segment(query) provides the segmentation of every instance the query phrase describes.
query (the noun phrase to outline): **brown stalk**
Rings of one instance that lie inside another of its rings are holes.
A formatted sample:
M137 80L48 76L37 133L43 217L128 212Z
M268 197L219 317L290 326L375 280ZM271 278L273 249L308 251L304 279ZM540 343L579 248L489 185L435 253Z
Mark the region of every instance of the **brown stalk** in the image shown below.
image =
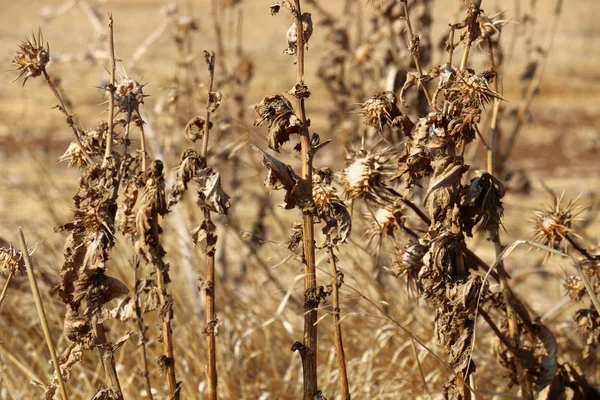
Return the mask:
M167 309L170 315L162 316L162 334L164 365L165 372L169 394L169 400L178 400L180 393L177 382L175 370L175 361L173 349L173 334L171 325L172 313L171 306L167 304L170 300L165 279L165 266L161 259L158 259L159 262L155 265L157 286L159 290L159 298L162 310ZM152 228L157 246L159 242L159 228L158 219L161 217L155 213L152 218Z
M109 38L110 60L111 65L110 76L110 81L107 88L109 92L108 109L108 132L106 142L106 149L102 164L102 168L106 168L107 164L112 152L112 143L114 132L114 104L115 82L115 77L116 63L114 47L114 35L112 14L109 12Z
M506 304L506 310L508 321L510 338L517 353L519 352L520 335L517 316L514 310L513 301L518 301L515 297L511 295L503 260L498 265L498 271L500 287ZM494 175L494 159L496 130L500 104L500 99L495 97L490 129L490 135L487 148L487 165L488 173ZM533 400L533 390L532 383L528 374L521 363L520 359L516 353L515 364L523 398L529 400ZM499 257L504 248L501 243L498 230L490 234L495 250L496 257ZM489 50L491 65L494 71L497 71L495 61L492 42L488 37ZM498 76L494 77L494 92L499 94Z
M65 104L56 87L52 81L45 68L43 68L42 72L47 83L53 93L60 104L58 108L67 118L67 123L71 128L73 136L77 145L90 165L95 165L95 162L87 152L80 139L76 128L73 121L73 115L69 114Z
M317 309L307 302L309 292L316 290L317 285L316 280L314 237L314 218L311 211L303 210L303 233L302 237L303 247L305 308L304 313L304 345L308 350L305 355L306 361L303 365L304 392L303 396L304 400L312 400L317 392L317 349L318 340L316 323L317 319ZM296 97L296 108L295 113L302 122L302 128L300 135L302 169L301 176L307 187L307 192L312 193L313 153L308 129L304 98ZM296 84L303 86L305 49L301 7L300 0L295 0L295 7L293 11L297 29L296 68Z
M134 294L136 321L142 349L142 369L141 374L144 379L147 394L146 396L148 400L153 400L150 377L149 376L147 356L146 341L146 326L145 328L144 323L141 300L139 295L138 286L140 282L138 280L139 258L136 254L133 262L134 274L134 287L135 289Z
M8 275L4 286L1 293L0 294L0 308L3 302L6 297L6 293L9 285L11 281L14 276L14 271L12 270L11 269Z
M39 290L36 279L34 274L33 265L31 261L23 232L20 226L18 229L21 249L27 270L30 285L34 299L38 315L50 354L55 371L56 377L58 381L62 400L68 400L68 396L65 384L63 381L56 350L53 343Z
M106 347L109 343L106 337L106 333L104 327L101 323L94 323L94 332L96 340L96 345L98 349L103 367L105 378L112 388L117 391L119 400L123 399L120 383L116 369L114 354L111 350L106 351Z
M331 269L332 311L334 327L334 340L336 351L336 355L339 372L339 382L341 395L343 400L350 400L351 396L350 395L348 381L343 343L343 338L340 321L340 312L339 289L342 283L343 275L337 276L342 273L338 271L337 266L336 257L333 250L334 244L332 243L330 235L328 233L326 245Z
M209 229L206 238L206 252L207 260L205 277L208 283L206 291L206 303L205 307L206 319L205 333L207 337L207 376L208 382L207 399L212 400L217 400L217 388L218 382L216 364L216 333L215 328L217 320L215 310L215 254L217 238ZM214 52L207 56L209 75L209 81L205 123L200 156L204 161L206 166L206 160L210 131L210 114L211 94L213 90L215 65L215 55ZM212 225L211 211L204 207L204 215L205 221L208 226Z
M410 37L409 50L411 51L417 72L419 75L419 83L421 87L429 105L433 108L435 108L434 104L432 104L432 100L427 88L421 81L423 75L423 70L420 62L418 44L415 47L415 49L410 48L412 44L417 37L413 32L412 27L410 20L408 7L407 0L400 0L403 4L406 22Z

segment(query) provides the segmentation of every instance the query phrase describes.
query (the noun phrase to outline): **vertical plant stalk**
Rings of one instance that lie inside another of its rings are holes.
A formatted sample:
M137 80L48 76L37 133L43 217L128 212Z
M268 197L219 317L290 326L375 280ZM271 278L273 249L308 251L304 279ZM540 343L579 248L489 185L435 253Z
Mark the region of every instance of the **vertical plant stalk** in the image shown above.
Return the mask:
M317 391L317 354L318 336L316 323L317 319L317 310L308 302L309 294L317 289L315 261L314 234L314 217L311 211L304 210L303 215L303 232L302 239L303 243L304 283L305 304L304 315L304 345L307 349L305 356L306 360L303 370L304 388L304 400L312 400ZM304 98L296 97L296 108L295 113L302 122L303 126L300 135L302 172L301 170L301 178L305 182L308 193L312 193L313 153L307 123ZM302 16L300 0L295 0L294 16L297 29L296 72L296 85L304 86L304 68L305 46L304 42Z
M52 360L59 386L62 400L68 400L68 396L65 384L63 380L57 355L52 339L46 316L41 298L34 273L33 266L28 251L25 238L21 227L18 228L20 244L26 267L30 285L34 299L38 315L46 341Z
M407 0L402 0L405 16L410 37L409 50L412 54L416 69L419 76L419 85L422 89L428 103L431 107L435 109L435 107L432 103L431 95L429 93L426 86L420 82L423 76L423 70L419 59L418 38L413 32L412 27L410 20L408 7Z
M510 337L512 341L512 345L518 352L520 344L520 335L517 317L513 307L513 301L516 300L510 291L504 266L504 262L500 261L497 268L499 277L500 288L503 294L506 306ZM501 100L495 97L490 127L490 134L487 149L487 167L489 175L494 175L494 159L497 122ZM532 383L517 354L515 354L515 365L523 398L527 400L533 400L533 390ZM504 249L501 243L498 230L490 234L491 240L494 244L496 258L498 258ZM489 51L492 70L497 71L494 55L492 40L488 38ZM494 91L499 94L498 75L494 79Z
M339 289L343 280L343 275L338 271L337 266L336 257L333 249L334 245L331 241L329 233L327 236L327 251L329 256L329 260L331 268L332 308L332 313L334 325L334 337L339 374L339 382L341 395L343 400L351 400L349 389L343 342L343 338L340 321L340 310Z
M114 34L112 14L109 14L109 38L110 60L111 65L110 76L110 81L107 88L109 92L108 109L108 132L106 142L106 148L102 164L102 168L106 168L110 156L112 152L112 143L114 132L114 105L115 83L115 79L116 61L114 47Z
M175 361L173 349L173 335L171 323L172 317L172 305L167 305L171 300L167 290L167 285L165 279L165 265L162 261L162 259L158 259L155 268L156 272L157 286L159 290L159 298L162 310L168 310L168 315L162 316L162 334L164 367L169 395L169 400L178 400L180 393L177 382L175 370ZM160 217L157 212L152 218L152 228L155 239L157 245L159 245L159 235L160 233L158 221Z
M11 270L8 275L4 286L1 293L0 294L0 308L3 302L6 297L6 293L9 285L11 281L14 276L14 272L15 271Z
M137 327L139 332L142 349L142 370L141 374L143 377L147 392L146 399L153 400L150 377L149 376L146 345L146 328L144 324L143 314L141 300L138 289L139 282L138 277L139 261L139 257L136 255L133 262L134 274L134 286L135 290L134 294L136 319Z
M109 342L106 337L106 333L104 327L101 323L94 323L94 333L96 340L96 346L98 349L103 367L105 378L110 385L117 393L119 400L123 400L120 382L116 370L116 366L113 352L105 349Z
M217 384L218 386L216 363L216 336L215 327L216 323L215 302L216 287L215 276L215 255L217 238L212 229L208 229L206 237L206 254L207 260L205 276L207 281L206 296L206 303L205 307L206 321L205 333L207 337L207 378L208 382L207 397L208 400L217 400ZM200 157L207 166L206 160L210 131L210 114L211 94L213 90L215 65L215 56L213 51L210 55L206 54L209 72L209 81L205 123ZM213 226L210 209L204 208L204 218L207 226Z

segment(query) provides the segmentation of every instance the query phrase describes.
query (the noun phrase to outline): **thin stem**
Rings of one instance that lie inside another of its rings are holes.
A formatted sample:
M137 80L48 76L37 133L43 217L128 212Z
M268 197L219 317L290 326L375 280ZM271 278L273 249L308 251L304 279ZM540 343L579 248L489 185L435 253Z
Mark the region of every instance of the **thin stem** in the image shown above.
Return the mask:
M138 286L141 282L138 280L139 258L136 254L133 262L134 274L134 286L135 290L134 294L136 318L137 326L140 337L140 341L142 349L142 370L141 374L144 379L144 383L146 388L146 399L153 400L151 383L149 375L146 345L146 326L145 328L144 323L141 300L139 295Z
M52 339L41 297L34 273L33 266L28 251L25 238L21 226L18 229L21 249L27 270L30 285L34 299L37 311L48 348L50 352L57 380L58 380L62 400L68 400L68 396L65 384L63 380L57 355Z
M6 293L9 285L11 281L14 276L14 271L12 270L10 270L9 275L8 275L4 286L0 295L0 309L3 302L6 297Z
M207 260L205 277L208 283L206 290L206 303L205 307L206 321L205 333L207 337L207 377L208 381L207 400L216 400L218 380L216 364L216 337L215 326L217 322L215 307L216 284L215 279L215 257L217 237L208 229L206 240L206 254ZM200 156L208 166L206 162L210 132L211 100L214 82L215 62L215 56L214 52L209 54L205 52L207 60L209 72L209 82L207 98L206 116ZM212 225L211 212L206 207L204 210L204 217L206 225Z
M169 399L175 400L179 399L180 393L177 382L175 370L175 361L173 349L173 336L171 322L173 315L171 305L167 304L172 302L167 290L167 286L165 277L166 273L166 266L159 257L155 265L156 277L156 281L158 288L159 298L162 310L167 311L162 317L163 355L163 361L169 394ZM152 215L152 229L156 245L159 246L159 228L158 219L161 217L157 214Z
M312 400L317 392L317 355L318 333L316 324L317 318L317 308L308 301L309 295L317 288L316 276L314 238L314 217L310 211L303 211L303 247L305 307L304 314L304 346L309 350L305 352L303 367L304 390L303 395L304 400ZM313 157L311 142L308 129L304 98L297 97L295 111L303 125L300 135L302 171L300 176L306 185L308 193L312 193ZM302 16L300 0L295 0L295 7L293 12L297 29L296 70L296 85L304 85L304 79L305 45L304 41Z
M410 20L407 0L402 0L407 26L409 32L410 38L409 50L411 51L417 72L419 76L419 83L421 87L429 105L433 108L435 108L434 104L432 104L432 100L427 88L421 81L423 76L424 76L422 67L420 62L419 55L418 43L415 43L414 50L412 47L414 42L417 37L413 32L412 27Z
M115 82L116 59L115 58L114 41L113 18L111 13L109 13L109 43L111 67L110 74L110 81L108 87L109 94L108 107L108 134L107 136L105 152L102 164L102 168L106 168L108 164L108 160L112 153L112 144L114 133L114 104Z
M121 388L117 372L116 371L116 366L113 352L109 348L108 352L106 348L109 343L106 337L106 333L104 327L101 323L94 323L94 332L96 340L96 346L99 352L106 380L109 382L112 388L117 391L118 397L119 400L123 400Z
M77 145L82 152L87 162L91 165L95 165L95 162L90 156L87 152L80 139L76 128L75 128L73 120L72 121L73 116L69 114L69 113L63 100L54 84L44 68L42 72L47 83L53 93L60 104L59 110L67 117L67 123L71 128L73 136Z
M339 384L343 400L350 400L350 396L344 351L343 342L343 338L340 321L340 311L339 289L342 283L343 275L338 271L337 266L336 257L334 253L333 244L330 236L328 233L326 241L327 250L329 257L329 261L331 268L332 307L332 312L334 328L334 336L337 362L339 371Z

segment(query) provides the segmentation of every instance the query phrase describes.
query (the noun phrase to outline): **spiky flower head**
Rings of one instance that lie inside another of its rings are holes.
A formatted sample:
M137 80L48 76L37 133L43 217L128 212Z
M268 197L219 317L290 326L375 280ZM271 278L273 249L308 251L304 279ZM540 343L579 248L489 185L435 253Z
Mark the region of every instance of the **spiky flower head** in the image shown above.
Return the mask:
M23 78L23 86L30 77L36 77L42 74L50 60L50 56L49 45L43 43L43 37L40 29L37 35L32 34L31 38L28 39L20 44L18 49L11 63L20 71L18 76L13 81L13 82Z
M140 104L143 104L144 95L143 90L144 85L130 78L123 78L117 85L115 89L115 97L116 105L119 107L120 111L129 113L138 110Z
M534 239L543 244L556 249L567 236L574 234L572 227L573 222L580 211L578 211L579 207L576 204L577 200L571 201L565 206L562 205L564 192L562 196L554 196L554 205L545 211L535 211L536 217L534 221Z
M352 199L357 198L362 198L373 199L382 187L383 183L389 176L392 171L386 163L390 160L389 147L379 152L373 152L368 150L362 149L352 154L348 157L347 165L342 174L342 182L345 188L345 192L348 198Z
M7 274L23 274L25 270L25 266L23 256L21 251L13 247L12 242L7 248L3 247L0 247L0 273Z
M381 132L383 131L383 127L386 125L392 126L395 118L401 115L401 113L396 104L397 99L395 94L390 91L385 91L375 95L362 104L362 108L357 111L363 118L363 123L376 128Z
M397 277L403 276L406 280L408 288L416 292L420 289L420 285L418 283L419 272L423 266L423 258L428 250L428 246L417 241L410 241L400 252L398 256L394 261L393 266L390 270L391 273Z
M404 221L403 208L399 206L394 206L390 207L382 207L375 211L368 229L367 230L367 234L369 234L373 237L394 236L396 231L402 226Z

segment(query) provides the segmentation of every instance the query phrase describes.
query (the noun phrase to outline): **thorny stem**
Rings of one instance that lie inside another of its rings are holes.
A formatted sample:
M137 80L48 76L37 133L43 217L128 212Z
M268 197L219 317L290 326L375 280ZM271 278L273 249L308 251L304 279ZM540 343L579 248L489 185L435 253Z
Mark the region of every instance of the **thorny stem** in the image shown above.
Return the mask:
M14 271L12 270L10 270L9 275L8 275L4 286L0 295L0 308L3 302L6 297L6 293L9 285L11 281L14 276Z
M71 128L75 141L77 145L82 152L87 162L91 165L95 165L95 162L87 152L80 139L77 131L72 120L73 116L69 114L65 104L58 91L44 67L42 70L42 72L47 83L53 93L60 104L59 110L67 117L67 123Z
M106 148L102 164L102 168L106 168L108 164L108 160L112 152L112 143L114 132L114 104L115 82L115 77L116 63L114 47L114 40L113 19L112 14L109 14L109 37L110 59L111 64L110 77L110 81L107 88L109 92L108 109L108 133L106 141Z
M207 280L205 314L206 312L206 325L204 333L207 335L207 377L208 381L207 400L217 400L217 389L218 381L216 365L216 328L217 320L215 310L215 296L216 292L215 271L215 257L217 237L213 234L212 229L207 229L206 244L206 252L207 260L205 278ZM210 54L205 53L207 60L209 72L209 81L205 123L200 156L207 166L206 161L210 131L209 127L210 123L210 110L212 93L214 84L215 56L214 52ZM207 226L212 226L211 212L206 208L204 210L204 218Z
M509 291L509 286L503 260L498 263L498 271L500 287L505 301L508 320L509 332L514 347L517 353L519 352L520 334L518 324L517 316L513 308L513 301L518 301ZM487 148L487 168L490 175L494 175L494 149L498 112L500 105L500 99L495 98L490 128L490 135ZM533 400L533 387L527 371L524 368L519 357L516 353L514 360L522 395L527 400ZM499 235L498 229L490 234L495 250L496 257L499 257L503 250ZM492 70L497 71L495 63L492 41L488 37L489 51ZM494 77L494 87L495 93L499 93L498 76Z
M304 400L312 400L318 391L317 377L317 350L318 338L316 322L317 318L317 309L307 301L309 292L316 290L317 285L316 278L314 236L314 218L312 212L308 210L303 210L303 247L305 308L304 313L304 345L308 350L305 355L306 361L303 365L304 392L303 396ZM300 135L302 171L300 176L306 185L308 193L312 193L313 156L307 123L304 98L296 97L296 114L303 123ZM296 70L296 85L304 85L304 72L305 44L304 44L302 16L300 0L295 0L295 7L293 12L297 29Z
M327 244L326 244L331 270L332 308L333 323L334 325L334 336L337 362L339 371L339 381L341 394L343 400L350 400L350 396L344 351L343 342L343 338L340 321L340 311L339 288L342 284L343 274L337 270L337 266L336 257L333 249L334 245L331 241L329 233L326 238Z
M165 279L166 273L166 267L161 258L157 257L155 268L156 272L156 281L159 291L159 298L161 306L161 312L162 326L162 332L163 352L162 363L164 366L169 394L169 400L178 400L180 395L180 391L178 387L175 371L175 361L173 349L173 337L171 324L171 320L173 316L172 309L171 299L167 291L167 287ZM159 246L159 226L158 222L159 216L157 213L152 216L152 229L156 245Z
M405 17L410 37L409 49L412 54L416 69L419 76L419 83L421 87L429 105L435 109L435 105L432 104L432 100L427 88L421 81L424 75L422 67L420 62L419 55L418 42L416 42L417 36L413 34L412 26L410 20L407 0L400 0L403 4Z
M58 381L62 400L68 400L68 396L65 384L63 380L55 347L53 343L39 290L34 273L33 266L31 261L23 232L20 226L18 229L21 249L26 267L29 281L36 307L38 315L47 344L49 350L51 355L52 361L55 371L56 377Z

